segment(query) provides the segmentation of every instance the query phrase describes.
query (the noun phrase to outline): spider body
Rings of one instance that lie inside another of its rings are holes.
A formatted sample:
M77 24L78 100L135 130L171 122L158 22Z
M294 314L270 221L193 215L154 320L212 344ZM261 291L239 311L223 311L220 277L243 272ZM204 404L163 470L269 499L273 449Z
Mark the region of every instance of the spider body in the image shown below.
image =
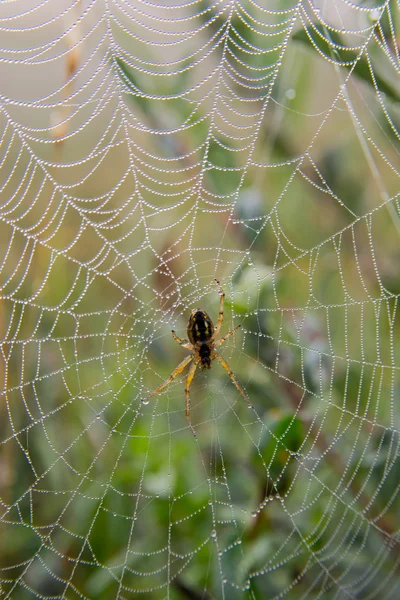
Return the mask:
M204 368L211 369L212 361L216 359L227 372L233 383L237 389L250 406L252 406L246 395L226 362L214 349L219 346L241 326L239 325L217 341L215 340L218 335L223 321L224 309L224 301L225 295L219 281L215 279L220 291L220 307L218 319L216 326L214 326L212 321L206 312L198 308L193 310L189 317L187 328L187 333L189 340L181 339L172 331L173 338L183 347L191 351L191 352L176 368L167 380L147 396L147 399L158 393L168 385L190 363L192 363L187 376L185 389L186 407L186 416L193 434L196 435L191 424L190 415L190 406L189 389L198 365L202 371Z
M201 359L199 365L202 371L205 368L211 369L211 350L212 350L210 342L214 332L214 326L212 321L206 312L199 309L194 309L190 315L187 328L187 335L192 346L197 348Z

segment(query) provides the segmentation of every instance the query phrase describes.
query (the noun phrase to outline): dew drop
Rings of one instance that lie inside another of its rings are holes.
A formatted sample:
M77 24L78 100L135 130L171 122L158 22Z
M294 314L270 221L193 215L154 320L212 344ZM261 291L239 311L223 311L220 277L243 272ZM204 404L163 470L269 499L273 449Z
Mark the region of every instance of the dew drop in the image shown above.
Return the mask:
M369 18L371 22L375 22L379 20L381 16L381 10L377 9L373 9L369 14Z
M216 530L212 530L211 532L211 536L214 540L217 536L217 534Z
M142 400L142 404L144 405L148 405L150 403L150 399L146 398L143 398Z

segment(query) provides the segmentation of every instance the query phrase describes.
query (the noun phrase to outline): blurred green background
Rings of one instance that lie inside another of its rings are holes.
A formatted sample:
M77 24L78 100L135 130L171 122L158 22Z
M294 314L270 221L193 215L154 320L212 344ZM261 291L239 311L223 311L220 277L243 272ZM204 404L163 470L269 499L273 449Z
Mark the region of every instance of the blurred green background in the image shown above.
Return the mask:
M5 598L147 598L152 599L396 598L399 583L399 327L397 311L399 288L399 4L364 3L326 14L288 2L214 6L203 1L186 7L109 5L105 13L98 3L65 4L71 28L48 14L37 62L30 47L41 39L29 14L20 26L31 35L14 41L14 65L4 61L0 151L2 284L0 315L3 390L0 405L1 592ZM145 396L164 381L187 353L173 341L170 330L185 338L189 311L200 306L216 321L220 299L214 277L219 277L226 294L223 334L242 324L221 351L253 404L250 410L220 366L196 375L190 390L195 439L185 419L183 377L146 403ZM6 34L16 40L11 17Z

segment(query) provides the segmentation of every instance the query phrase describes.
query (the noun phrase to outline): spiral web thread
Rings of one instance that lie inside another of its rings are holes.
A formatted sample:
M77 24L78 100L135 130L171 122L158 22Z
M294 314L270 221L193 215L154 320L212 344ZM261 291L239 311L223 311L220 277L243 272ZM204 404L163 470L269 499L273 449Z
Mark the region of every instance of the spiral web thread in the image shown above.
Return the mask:
M395 598L399 583L398 487L399 475L399 348L398 337L399 133L399 2L233 2L30 1L14 0L0 4L0 43L1 365L3 385L0 404L1 593L4 598ZM240 323L243 328L220 349L252 402L250 411L220 366L197 376L191 388L194 438L185 420L182 376L148 402L145 396L168 376L184 355L169 333L173 327L184 338L188 312L199 305L215 319L218 309L217 276L227 294L222 335Z

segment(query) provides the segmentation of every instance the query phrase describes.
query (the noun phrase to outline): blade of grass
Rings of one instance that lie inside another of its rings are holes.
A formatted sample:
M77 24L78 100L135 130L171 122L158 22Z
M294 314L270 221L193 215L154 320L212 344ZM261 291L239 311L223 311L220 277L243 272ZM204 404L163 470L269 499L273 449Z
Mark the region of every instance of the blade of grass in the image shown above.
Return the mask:
M346 46L341 36L336 32L329 30L329 40L327 40L326 34L328 30L321 25L312 23L306 28L298 31L294 34L293 39L306 45L320 56L323 55L330 59L335 58L338 65L353 73L359 78L375 89L378 87L379 91L384 93L392 100L396 102L400 101L400 93L389 83L385 80L375 71L372 76L370 65L365 56L360 56L358 52Z

